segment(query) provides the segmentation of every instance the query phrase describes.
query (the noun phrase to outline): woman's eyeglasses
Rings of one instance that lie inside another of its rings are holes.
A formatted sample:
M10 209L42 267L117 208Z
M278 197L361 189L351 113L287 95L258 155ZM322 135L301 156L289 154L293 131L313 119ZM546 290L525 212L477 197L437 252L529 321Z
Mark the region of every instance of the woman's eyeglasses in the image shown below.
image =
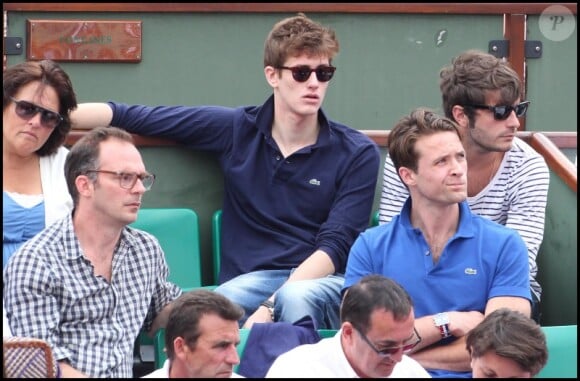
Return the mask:
M118 177L120 187L126 189L131 189L136 185L137 179L141 180L143 186L146 190L150 190L155 180L155 175L147 173L140 174L136 173L102 170L88 170L87 173L91 172L96 173L105 173L114 175Z
M529 105L531 101L526 101L518 104L514 106L504 105L497 106L479 105L466 105L463 107L469 107L477 109L484 109L489 110L493 112L494 119L499 121L506 120L510 115L512 111L515 111L516 116L519 118L525 116Z
M414 338L412 342L405 344L401 346L385 348L379 350L360 330L353 326L354 329L358 332L361 337L374 352L381 356L392 356L396 354L401 350L403 354L407 354L411 352L422 340L415 328L414 329L414 333L416 337Z
M30 102L21 100L19 101L12 97L8 97L15 103L15 113L21 118L25 120L29 120L34 117L37 113L41 113L41 124L45 127L52 129L57 127L64 119L61 115L55 112L34 104Z
M313 69L306 65L302 65L298 66L290 67L281 66L277 68L282 69L290 70L295 81L300 82L306 82L310 77L312 72L315 72L317 80L321 82L327 82L331 80L336 69L336 67L324 65L321 65Z

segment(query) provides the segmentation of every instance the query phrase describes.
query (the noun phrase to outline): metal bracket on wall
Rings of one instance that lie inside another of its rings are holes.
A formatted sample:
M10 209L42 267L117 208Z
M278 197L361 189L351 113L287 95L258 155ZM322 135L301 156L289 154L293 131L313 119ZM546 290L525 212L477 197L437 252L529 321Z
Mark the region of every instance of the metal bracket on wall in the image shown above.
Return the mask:
M4 54L9 55L19 55L23 53L23 39L20 37L4 37Z
M498 58L503 58L509 55L509 40L491 40L489 43L489 53L493 55ZM542 42L533 40L528 41L526 39L524 49L525 58L540 58L542 55Z
M527 41L526 39L525 44L525 57L528 58L541 58L543 49L542 42L540 41Z
M509 42L506 40L491 40L489 43L489 53L493 55L498 58L503 58L508 56L509 54Z

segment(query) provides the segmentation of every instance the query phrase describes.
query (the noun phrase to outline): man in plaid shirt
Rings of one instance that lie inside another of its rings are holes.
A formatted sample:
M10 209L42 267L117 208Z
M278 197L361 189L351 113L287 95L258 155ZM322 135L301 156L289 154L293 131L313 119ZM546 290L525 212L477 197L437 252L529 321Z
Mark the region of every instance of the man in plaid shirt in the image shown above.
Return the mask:
M74 204L73 213L46 228L22 246L10 260L3 274L5 307L11 330L14 335L44 339L51 345L63 377L84 377L131 378L132 372L134 343L142 327L151 332L164 325L172 301L182 293L176 285L167 281L168 267L162 250L157 240L148 233L126 226L136 220L142 196L153 184L155 176L148 173L130 134L114 127L100 127L91 131L71 148L65 164L65 176Z

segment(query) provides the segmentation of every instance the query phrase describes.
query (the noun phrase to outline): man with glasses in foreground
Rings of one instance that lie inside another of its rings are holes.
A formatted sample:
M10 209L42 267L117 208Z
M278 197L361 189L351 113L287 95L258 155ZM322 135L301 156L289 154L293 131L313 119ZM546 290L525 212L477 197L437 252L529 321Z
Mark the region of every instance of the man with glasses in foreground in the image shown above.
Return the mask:
M345 277L345 290L367 274L381 274L397 281L412 297L415 309L415 326L422 340L410 355L435 377L471 377L470 358L465 346L465 335L482 321L485 315L498 308L505 307L530 315L529 271L526 247L518 232L471 212L466 200L467 190L467 168L466 155L457 126L453 121L420 107L401 119L390 132L388 148L397 172L410 194L401 211L390 223L368 229L357 238L350 251Z
M65 176L74 207L73 212L45 229L22 246L11 259L3 274L5 307L12 332L15 336L34 337L47 341L52 347L63 377L132 378L134 343L142 327L152 333L165 324L171 302L181 294L181 289L167 281L168 269L163 252L157 240L148 233L126 226L136 220L144 193L151 188L155 178L153 174L148 173L130 134L120 129L100 127L92 130L72 147L65 161Z
M361 132L328 119L321 108L327 90L335 71L332 61L340 48L334 31L300 14L282 20L274 25L265 42L264 53L264 75L274 94L262 105L236 108L213 106L186 107L180 106L152 107L111 102L82 104L72 116L74 127L90 128L98 124L119 126L133 133L174 139L194 149L209 151L216 154L224 175L224 194L219 285L215 290L244 308L246 314L239 322L247 328L256 322L284 321L292 323L309 314L318 328L337 329L340 324L339 317L340 295L348 252L357 235L368 226L380 163L378 147Z
M430 378L428 372L418 363L407 355L422 341L414 327L414 318L413 303L407 292L396 282L380 275L369 275L361 279L346 291L340 310L341 328L334 337L323 339L317 343L300 345L281 355L274 361L265 378L381 378L385 377L400 378Z
M529 273L532 297L532 317L540 324L540 299L542 289L536 278L538 270L536 260L539 248L542 243L549 182L549 170L542 156L515 135L520 125L519 118L525 117L530 101L522 101L523 86L517 73L503 60L483 52L471 50L463 53L453 59L452 64L443 68L440 73L440 87L445 116L457 122L460 131L468 165L467 180L467 200L472 211L477 214L518 231L527 246L529 263ZM380 223L386 223L399 213L408 195L408 191L397 175L391 158L387 155L384 167L383 182L380 204Z

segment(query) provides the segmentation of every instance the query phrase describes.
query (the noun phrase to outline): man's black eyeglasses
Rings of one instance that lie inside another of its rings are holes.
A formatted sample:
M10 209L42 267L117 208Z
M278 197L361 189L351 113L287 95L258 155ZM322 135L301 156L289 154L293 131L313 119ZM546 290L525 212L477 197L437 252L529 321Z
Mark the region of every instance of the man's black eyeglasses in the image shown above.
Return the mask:
M126 189L131 189L136 185L137 179L141 180L143 185L146 190L150 190L155 180L155 175L147 173L140 174L128 172L124 172L103 170L88 170L87 173L93 172L94 173L105 173L114 175L118 177L120 187Z
M8 97L16 104L15 113L21 118L25 120L29 120L34 117L37 113L41 112L41 124L46 127L51 129L57 127L64 119L60 114L37 105L30 102L21 100L19 101L12 97Z
M403 354L407 354L411 352L422 340L419 334L414 327L414 333L416 337L414 341L410 343L405 344L401 346L395 347L384 348L380 350L375 347L375 346L360 330L353 326L353 327L359 334L371 349L376 353L381 356L392 356L396 354L401 349Z
M281 66L277 69L283 69L290 70L295 81L300 82L306 82L310 77L312 72L315 72L318 81L323 82L328 82L332 78L335 71L336 67L324 65L321 65L313 69L306 65L299 65L301 66L289 67Z
M514 106L504 105L495 106L481 105L466 105L463 107L469 107L477 109L484 109L489 110L493 112L494 119L499 121L507 119L510 115L513 110L518 118L522 117L526 114L530 101L526 101L518 104Z

